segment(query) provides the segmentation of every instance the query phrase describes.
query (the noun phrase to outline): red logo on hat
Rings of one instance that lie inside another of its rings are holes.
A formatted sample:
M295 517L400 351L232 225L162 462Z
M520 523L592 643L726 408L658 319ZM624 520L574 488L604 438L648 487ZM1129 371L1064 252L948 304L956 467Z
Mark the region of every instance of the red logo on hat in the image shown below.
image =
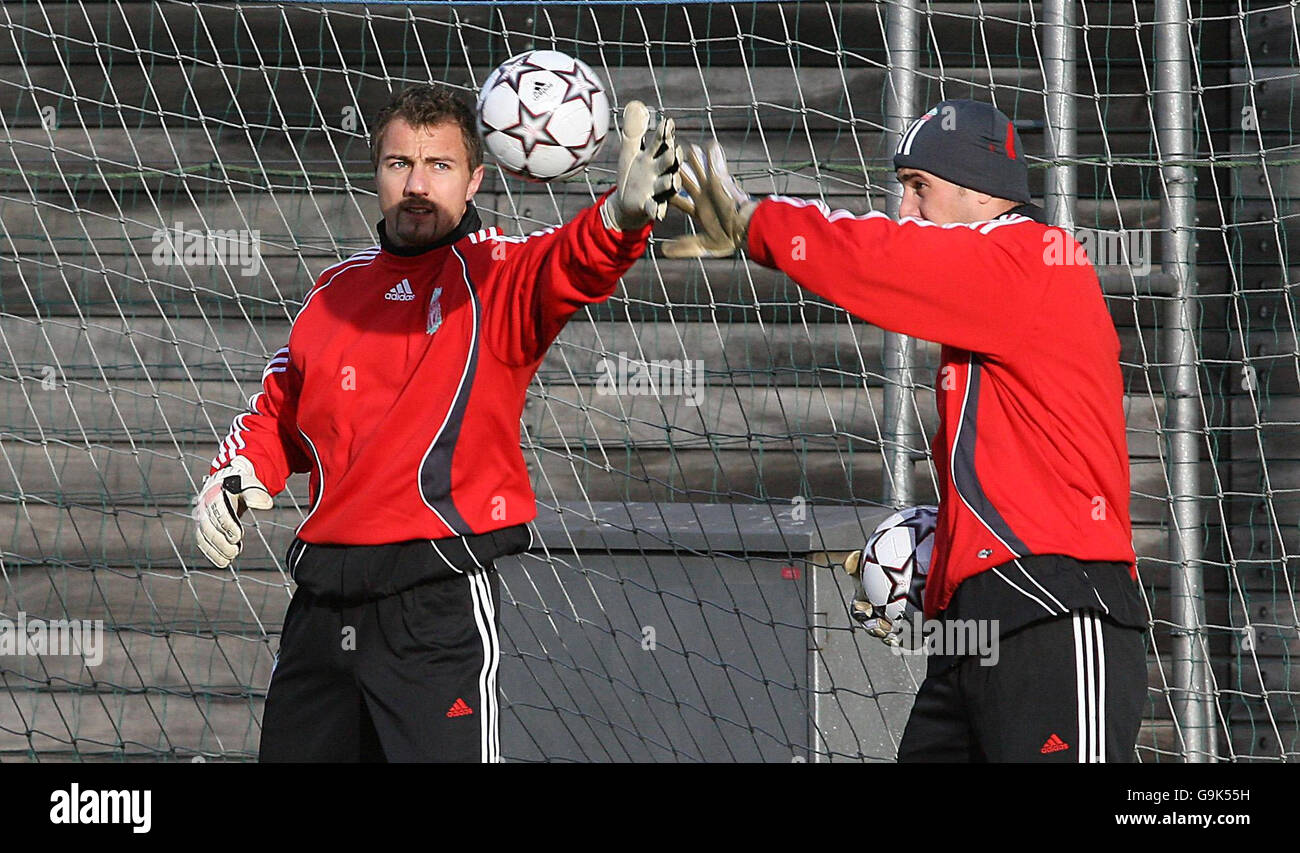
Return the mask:
M1010 159L1016 159L1014 139L1014 127L1012 123L1008 122L1005 141L1005 147L1007 155Z

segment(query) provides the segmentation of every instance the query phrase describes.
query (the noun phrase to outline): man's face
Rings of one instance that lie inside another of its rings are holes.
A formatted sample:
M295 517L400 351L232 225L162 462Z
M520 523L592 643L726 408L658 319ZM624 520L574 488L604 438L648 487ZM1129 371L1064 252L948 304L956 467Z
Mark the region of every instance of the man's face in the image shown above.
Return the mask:
M399 117L388 124L381 141L376 177L377 192L388 238L399 247L415 247L433 243L453 231L463 216L483 177L483 166L470 170L468 152L459 126L452 121L417 129Z
M993 219L1015 206L1015 202L997 198L965 188L925 171L911 168L898 169L897 176L904 190L898 214L900 218L914 217L938 224L982 222Z

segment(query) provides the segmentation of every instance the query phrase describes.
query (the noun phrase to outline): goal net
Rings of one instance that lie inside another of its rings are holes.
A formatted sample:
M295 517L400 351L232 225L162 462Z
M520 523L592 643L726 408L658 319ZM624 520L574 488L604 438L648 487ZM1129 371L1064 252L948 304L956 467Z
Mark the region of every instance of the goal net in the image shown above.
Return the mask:
M1298 755L1296 562L1300 548L1300 353L1297 344L1300 44L1294 3L1182 3L1186 24L1160 30L1157 3L411 4L22 1L0 5L0 630L84 620L102 630L101 661L74 654L0 653L0 760L247 760L256 757L263 703L291 585L283 557L309 501L303 475L254 520L234 568L214 570L196 549L188 505L233 417L245 407L319 271L375 242L376 201L366 128L389 94L412 82L443 81L469 98L502 59L534 47L579 56L601 76L616 110L635 97L674 119L684 140L720 139L747 191L811 197L857 213L897 203L889 160L900 124L946 96L988 99L1016 121L1029 153L1032 192L1123 251L1101 276L1123 349L1135 543L1150 618L1148 702L1138 748L1140 761L1293 759ZM502 750L508 761L892 760L924 665L850 629L842 560L896 504L935 501L929 453L937 347L896 339L743 259L705 263L665 260L656 241L607 301L573 317L531 386L520 436L540 505L535 548L503 564ZM476 203L486 222L517 234L563 223L613 183L614 140L585 174L553 185L522 184L490 166ZM1186 148L1169 150L1162 78L1171 61L1187 72ZM658 241L687 227L672 213Z

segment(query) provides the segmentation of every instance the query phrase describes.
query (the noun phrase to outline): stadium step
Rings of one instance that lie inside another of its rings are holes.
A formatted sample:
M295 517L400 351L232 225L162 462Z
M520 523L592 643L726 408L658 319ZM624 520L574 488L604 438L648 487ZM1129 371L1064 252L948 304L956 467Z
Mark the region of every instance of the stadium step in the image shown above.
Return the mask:
M862 386L864 379L879 381L885 337L879 329L857 321L818 324L814 336L799 322L772 324L712 322L684 323L661 322L637 324L635 337L626 322L577 320L569 322L542 362L538 374L592 382L606 371L600 363L621 352L632 358L655 360L691 359L702 362L705 370L715 375L725 372L733 384L791 384L815 371L830 385ZM24 377L57 381L62 378L130 378L160 380L250 379L258 384L268 358L288 341L289 321L263 323L252 329L245 318L109 318L32 320L0 317L0 330ZM1122 362L1130 388L1145 388L1142 354L1157 351L1158 343L1154 329L1119 329ZM917 342L917 365L938 365L935 345ZM927 385L934 375L926 371L917 380ZM1289 345L1283 337L1277 347Z
M663 442L649 447L614 444L603 446L595 432L526 448L524 458L532 466L536 493L557 500L591 500L765 502L812 494L825 501L878 501L883 481L883 461L875 439L822 445L799 437L722 439L697 445ZM112 505L126 511L159 507L182 513L205 476L216 444L191 446L181 461L174 446L140 450L122 444L75 448L52 442L45 446L10 441L3 450L8 463L0 469L0 501L92 507ZM1153 523L1164 519L1165 501L1161 494L1167 474L1160 458L1130 459L1132 489L1131 514L1137 521ZM933 485L918 477L916 500L935 500ZM1217 471L1213 461L1200 463L1199 474L1209 483ZM1294 478L1279 474L1275 486L1288 489Z
M734 445L746 439L761 441L794 434L810 448L879 442L876 413L883 411L883 388L853 388L711 384L685 390L658 385L664 394L612 394L595 384L565 385L557 381L533 387L524 409L523 428L531 442L557 448L563 436L601 445L690 448ZM248 383L214 380L119 380L108 384L79 380L51 390L40 384L38 376L29 386L22 410L9 413L4 438L27 443L64 443L74 448L101 444L120 445L132 442L162 455L178 447L185 453L214 453L236 414L246 411ZM1159 420L1165 400L1136 395L1125 398L1129 452L1133 458L1156 457ZM922 388L917 392L918 444L933 433L938 421L931 393ZM1280 431L1260 430L1266 449L1287 439ZM921 381L929 381L931 370L919 370ZM873 370L865 378L869 381L880 379ZM610 361L611 372L620 370L616 360Z
M257 270L234 263L224 264L158 266L151 259L159 242L132 241L133 254L98 250L95 256L73 250L0 255L0 313L23 317L67 318L115 316L240 317L256 323L281 322L295 317L305 295L322 272L351 255L346 247L331 255L309 246L294 250L261 242ZM663 320L670 316L681 322L832 322L843 317L843 311L785 278L783 274L755 265L714 263L707 276L697 262L658 258L633 265L609 300L586 308L597 319ZM1173 281L1158 269L1159 240L1152 241L1151 275L1132 274L1122 267L1097 270L1117 327L1160 325L1156 313ZM1258 299L1269 298L1270 274L1257 281L1231 282L1226 268L1210 268L1197 278L1207 322L1219 320L1231 306L1228 294L1234 288L1259 288ZM189 232L206 231L203 223L190 223Z
M261 244L268 254L292 254L300 249L339 258L375 244L374 227L379 218L373 205L344 192L314 194L306 204L303 193L285 192L282 200L270 192L226 192L209 196L188 193L168 203L162 216L158 202L146 192L118 195L86 194L73 209L67 209L66 193L40 200L48 203L0 206L0 225L8 233L5 254L22 255L51 252L83 254L88 242L105 254L136 256L149 262L158 243L153 236L178 221L189 231L236 228L259 232ZM550 195L539 193L484 195L476 198L486 226L494 224L507 233L525 233L566 221L591 204L595 197L590 190ZM1161 230L1159 199L1121 198L1102 201L1081 198L1074 209L1079 227ZM1276 231L1288 241L1300 240L1300 224L1287 216L1274 224L1265 204L1247 205L1242 217L1247 224L1238 234L1243 241L1256 236L1272 240ZM1204 239L1198 246L1198 264L1227 264L1237 247L1227 239ZM842 198L828 197L836 206L861 214L872 208L871 203L859 189ZM671 238L689 230L684 216L670 215L656 230L656 238ZM1196 212L1205 222L1220 216L1220 203L1211 198L1196 202ZM1260 263L1279 263L1277 255L1259 258Z

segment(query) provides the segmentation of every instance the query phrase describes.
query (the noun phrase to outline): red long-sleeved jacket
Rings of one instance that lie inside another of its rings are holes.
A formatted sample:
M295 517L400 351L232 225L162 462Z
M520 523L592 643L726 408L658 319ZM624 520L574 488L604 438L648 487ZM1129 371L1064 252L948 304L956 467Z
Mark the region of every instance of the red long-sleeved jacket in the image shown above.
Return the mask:
M626 234L606 229L596 204L564 226L523 237L503 237L493 228L481 229L472 207L450 243L407 257L377 245L323 271L293 323L287 346L276 353L264 372L262 390L235 420L210 468L215 472L236 456L245 457L273 496L283 490L290 473L310 471L311 509L296 535L310 543L368 545L481 533L531 521L536 515L535 500L520 446L520 420L528 386L547 349L574 311L609 297L621 275L643 254L650 227Z
M782 270L801 285L879 327L943 344L935 385L940 425L931 445L939 482L940 513L924 608L928 618L945 609L962 580L1015 558L1036 554L1060 554L1087 561L1135 562L1129 512L1129 471L1123 412L1118 339L1093 268L1087 264L1048 264L1048 238L1072 239L1025 216L1011 215L983 223L941 226L915 219L894 220L878 212L858 216L813 202L774 196L759 203L748 229L748 252L759 263Z

